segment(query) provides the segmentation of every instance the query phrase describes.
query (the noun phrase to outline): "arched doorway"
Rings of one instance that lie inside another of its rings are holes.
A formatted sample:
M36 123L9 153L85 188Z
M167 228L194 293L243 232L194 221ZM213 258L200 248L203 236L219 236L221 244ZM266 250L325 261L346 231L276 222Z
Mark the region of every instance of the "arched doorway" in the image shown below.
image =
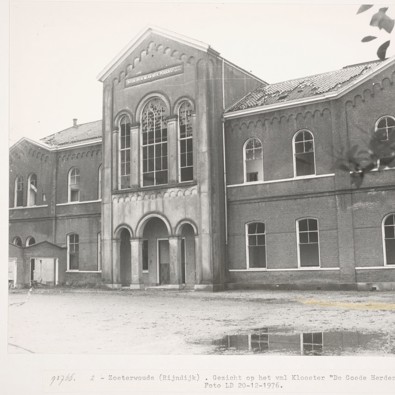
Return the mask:
M181 269L182 283L187 286L196 284L196 273L195 250L195 230L192 225L188 223L184 223L179 230L179 234L181 237Z
M159 217L151 217L143 224L142 235L143 242L142 249L142 264L143 274L145 281L151 284L165 285L171 283L171 266L170 257L169 234L169 229L167 224Z
M120 278L122 286L129 286L131 283L131 245L130 241L131 237L130 232L125 228L123 228L120 233Z

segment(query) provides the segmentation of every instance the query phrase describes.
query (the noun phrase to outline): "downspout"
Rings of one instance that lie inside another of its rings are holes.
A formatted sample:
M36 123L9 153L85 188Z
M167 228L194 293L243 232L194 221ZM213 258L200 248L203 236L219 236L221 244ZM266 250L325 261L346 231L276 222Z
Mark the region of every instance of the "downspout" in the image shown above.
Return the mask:
M222 59L222 118L222 133L223 141L222 139L223 145L223 160L224 182L224 199L225 221L225 244L228 245L228 223L227 194L227 183L226 160L226 155L225 132L225 120L223 116L225 109L225 93L224 70L224 59Z

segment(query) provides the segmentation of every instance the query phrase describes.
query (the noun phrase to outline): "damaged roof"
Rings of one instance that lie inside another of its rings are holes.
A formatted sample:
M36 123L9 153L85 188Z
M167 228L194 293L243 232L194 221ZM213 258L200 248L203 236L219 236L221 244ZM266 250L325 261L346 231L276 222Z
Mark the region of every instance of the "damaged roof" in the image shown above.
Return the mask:
M377 60L359 64L347 66L339 70L319 74L287 81L262 86L249 93L225 111L230 112L244 110L256 107L262 107L268 105L273 105L301 99L309 98L329 93L335 93L350 84L358 78L372 71L378 66L384 62Z
M66 129L43 138L39 140L48 146L55 147L60 147L76 143L86 142L97 139L102 137L102 122L103 121L99 120L78 125L78 124Z

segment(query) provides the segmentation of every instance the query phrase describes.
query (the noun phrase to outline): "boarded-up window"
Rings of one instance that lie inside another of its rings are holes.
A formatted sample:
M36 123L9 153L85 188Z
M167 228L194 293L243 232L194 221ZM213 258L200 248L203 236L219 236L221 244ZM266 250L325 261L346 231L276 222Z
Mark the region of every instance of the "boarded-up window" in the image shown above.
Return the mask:
M294 154L295 176L300 177L298 176L315 175L315 163L314 142L314 138L311 132L306 130L302 130L297 133L294 138Z
M319 266L319 245L318 222L316 219L302 219L297 222L298 226L298 237L299 259L301 267L315 267Z
M266 268L266 255L265 224L260 222L252 223L247 225L247 240L248 268Z
M388 265L395 265L395 214L391 214L386 217L384 224L384 233L385 253L385 263Z

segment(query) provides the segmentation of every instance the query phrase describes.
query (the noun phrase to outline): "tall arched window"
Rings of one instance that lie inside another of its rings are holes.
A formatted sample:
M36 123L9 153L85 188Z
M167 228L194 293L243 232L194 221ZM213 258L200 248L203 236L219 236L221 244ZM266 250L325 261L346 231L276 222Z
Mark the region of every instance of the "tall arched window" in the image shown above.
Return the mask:
M313 135L310 131L306 130L301 130L295 134L293 143L294 153L294 176L297 177L311 175L315 175L315 158L314 139Z
M128 116L123 116L120 121L119 125L120 129L119 138L119 185L120 189L130 188L131 184L130 182L131 170L131 126L130 121Z
M68 270L79 270L79 235L77 234L69 234L67 237L67 266Z
M71 202L75 202L80 200L80 172L78 168L73 168L69 171L68 178L68 201Z
M19 236L15 236L12 242L12 244L13 244L17 246L22 247L22 240Z
M100 200L102 197L102 165L100 165L98 171L98 199Z
M250 138L244 145L244 182L250 182L263 181L263 153L262 144L260 140L256 138Z
M386 216L383 222L383 226L384 258L384 265L395 265L395 214L390 214Z
M190 181L193 180L193 139L192 110L192 106L188 101L184 101L180 106L178 111L179 135L179 178L180 182Z
M373 139L373 143L376 145L373 150L379 153L380 158L378 161L377 166L388 167L395 167L395 118L391 116L383 116L376 121L375 128L375 134L378 139Z
M256 222L247 224L246 240L247 250L247 268L266 268L266 241L265 224L260 222Z
M14 195L14 207L22 207L23 205L23 178L22 176L18 176L15 180Z
M144 107L141 118L142 132L142 137L141 141L142 147L142 184L143 186L168 184L168 167L167 132L166 111L166 107L163 101L159 97L149 101Z
M34 237L30 236L26 239L26 246L30 246L35 244L36 242Z
M319 250L319 239L318 220L311 218L301 219L297 221L297 233L298 249L299 267L317 267L320 265Z
M29 206L35 206L37 202L37 177L34 173L29 176L28 181L28 185L27 204Z

